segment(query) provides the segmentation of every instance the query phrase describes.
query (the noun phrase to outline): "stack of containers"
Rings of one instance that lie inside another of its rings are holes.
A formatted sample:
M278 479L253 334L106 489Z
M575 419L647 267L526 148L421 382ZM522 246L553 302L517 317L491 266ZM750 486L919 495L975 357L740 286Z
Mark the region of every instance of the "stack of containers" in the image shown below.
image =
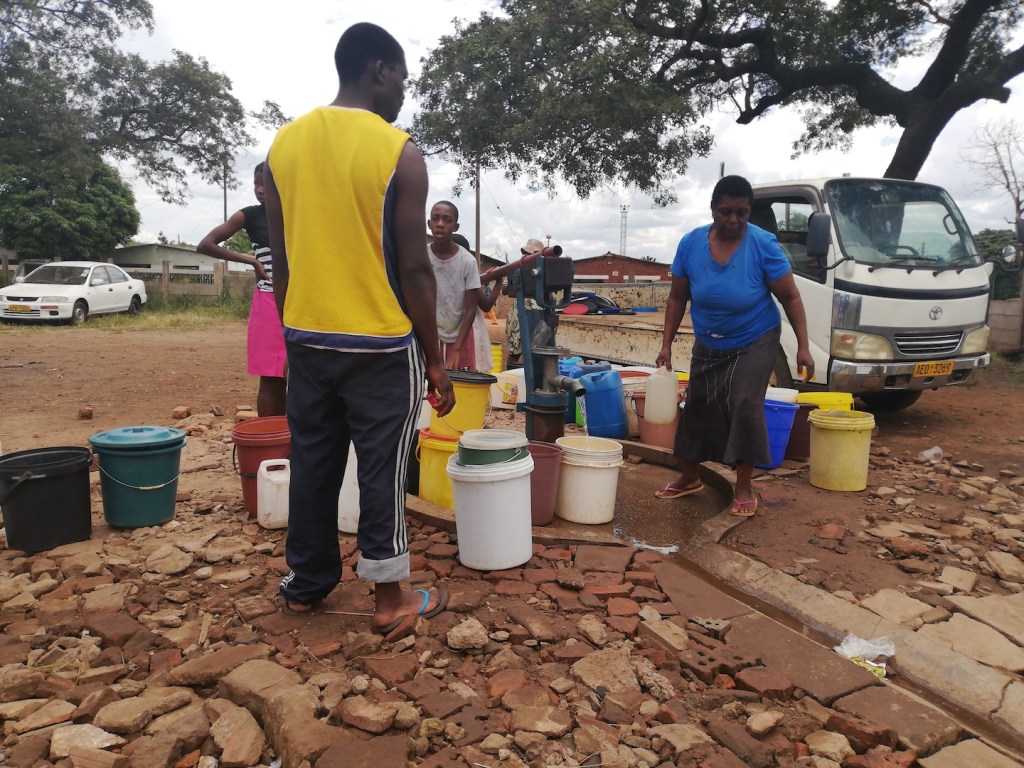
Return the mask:
M571 357L569 358L561 358L558 363L559 375L566 376L577 379L581 378L583 374L582 363L582 358L578 357ZM577 423L582 424L582 419L580 414L578 402L580 399L570 394L567 397L565 423Z
M498 570L520 566L532 557L531 475L535 466L525 434L510 430L481 430L466 431L458 441L455 454L448 458L446 472L452 488L460 562L467 567L479 570Z
M808 460L810 454L810 428L808 417L813 410L820 408L827 410L833 409L848 410L853 410L853 394L844 392L802 392L797 395L796 402L800 409L795 414L789 442L786 451L785 458L800 461Z
M562 450L562 463L555 510L557 516L568 521L586 524L603 524L611 521L614 516L619 470L622 464L622 446L616 441L599 437L581 436L565 436L555 441Z

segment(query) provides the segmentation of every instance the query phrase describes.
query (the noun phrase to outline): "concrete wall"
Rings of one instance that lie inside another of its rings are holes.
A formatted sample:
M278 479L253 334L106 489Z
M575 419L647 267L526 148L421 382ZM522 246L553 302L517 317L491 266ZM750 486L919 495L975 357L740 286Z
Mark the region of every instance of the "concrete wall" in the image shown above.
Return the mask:
M1018 298L990 302L988 321L991 331L989 343L990 349L995 350L1015 348L1024 344L1024 299Z

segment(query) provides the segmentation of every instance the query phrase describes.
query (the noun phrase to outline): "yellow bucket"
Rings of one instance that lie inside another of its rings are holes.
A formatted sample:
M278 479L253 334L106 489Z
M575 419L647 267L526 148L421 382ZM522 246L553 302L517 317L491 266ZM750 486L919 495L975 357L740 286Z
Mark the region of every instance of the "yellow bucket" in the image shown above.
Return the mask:
M491 345L492 371L502 371L502 345L493 343Z
M827 410L817 409L810 412L807 417L810 428L810 453L809 480L813 486L827 490L842 491L860 491L866 489L871 436L875 423L873 415L858 411L838 409Z
M851 411L853 410L853 394L844 392L802 392L797 395L796 403L801 404L812 404L823 410L832 410L837 409Z
M453 509L453 492L451 482L447 474L448 459L457 451L458 439L439 436L425 428L420 430L417 452L419 463L419 496L426 501L447 509Z
M677 371L676 374L678 381L688 383L690 378L689 372L685 371Z
M453 385L456 403L452 411L444 417L440 417L431 409L429 431L435 435L450 438L459 438L464 431L483 428L487 418L490 402L490 386L498 381L494 375L463 371L447 371Z

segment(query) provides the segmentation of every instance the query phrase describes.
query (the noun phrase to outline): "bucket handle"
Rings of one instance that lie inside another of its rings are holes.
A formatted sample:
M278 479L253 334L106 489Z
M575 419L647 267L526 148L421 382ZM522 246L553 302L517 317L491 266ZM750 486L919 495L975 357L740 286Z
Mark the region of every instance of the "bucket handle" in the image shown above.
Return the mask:
M244 473L240 471L237 461L237 443L232 445L232 465L235 473L241 477L257 479L257 473ZM290 459L290 451L289 456L285 458Z
M457 429L447 422L447 421L444 417L438 416L438 419L453 432L461 436L465 431ZM486 409L484 423L484 428L490 419L492 412L492 404L488 398ZM417 454L417 459L419 458Z
M111 480L121 486L132 490L145 491L159 490L173 483L179 479L180 475L180 471L171 479L161 484L148 486L137 486L125 483L117 479L107 470L103 468L101 463L100 468L101 473Z
M45 479L48 475L44 474L34 474L31 470L27 470L21 474L15 477L12 484L0 498L0 506L3 506L9 499L17 487L27 480Z

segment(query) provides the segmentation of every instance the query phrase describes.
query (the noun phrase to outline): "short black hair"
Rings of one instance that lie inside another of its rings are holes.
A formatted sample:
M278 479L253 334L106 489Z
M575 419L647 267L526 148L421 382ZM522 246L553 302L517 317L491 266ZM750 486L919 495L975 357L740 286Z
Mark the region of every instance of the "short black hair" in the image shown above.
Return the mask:
M254 175L263 173L265 165L265 161L262 161L256 165L254 169Z
M711 206L713 207L719 203L723 197L727 196L732 197L742 197L747 199L753 205L753 190L751 184L744 177L737 175L729 175L721 178L715 186L712 193Z
M404 62L404 51L396 39L380 26L364 22L352 25L341 36L335 50L335 63L340 82L344 84L354 83L363 75L369 61L382 61L390 67Z
M459 220L459 211L456 205L448 200L440 200L431 205L431 210L435 207L439 205L444 205L452 209L454 216L455 221L458 222Z

